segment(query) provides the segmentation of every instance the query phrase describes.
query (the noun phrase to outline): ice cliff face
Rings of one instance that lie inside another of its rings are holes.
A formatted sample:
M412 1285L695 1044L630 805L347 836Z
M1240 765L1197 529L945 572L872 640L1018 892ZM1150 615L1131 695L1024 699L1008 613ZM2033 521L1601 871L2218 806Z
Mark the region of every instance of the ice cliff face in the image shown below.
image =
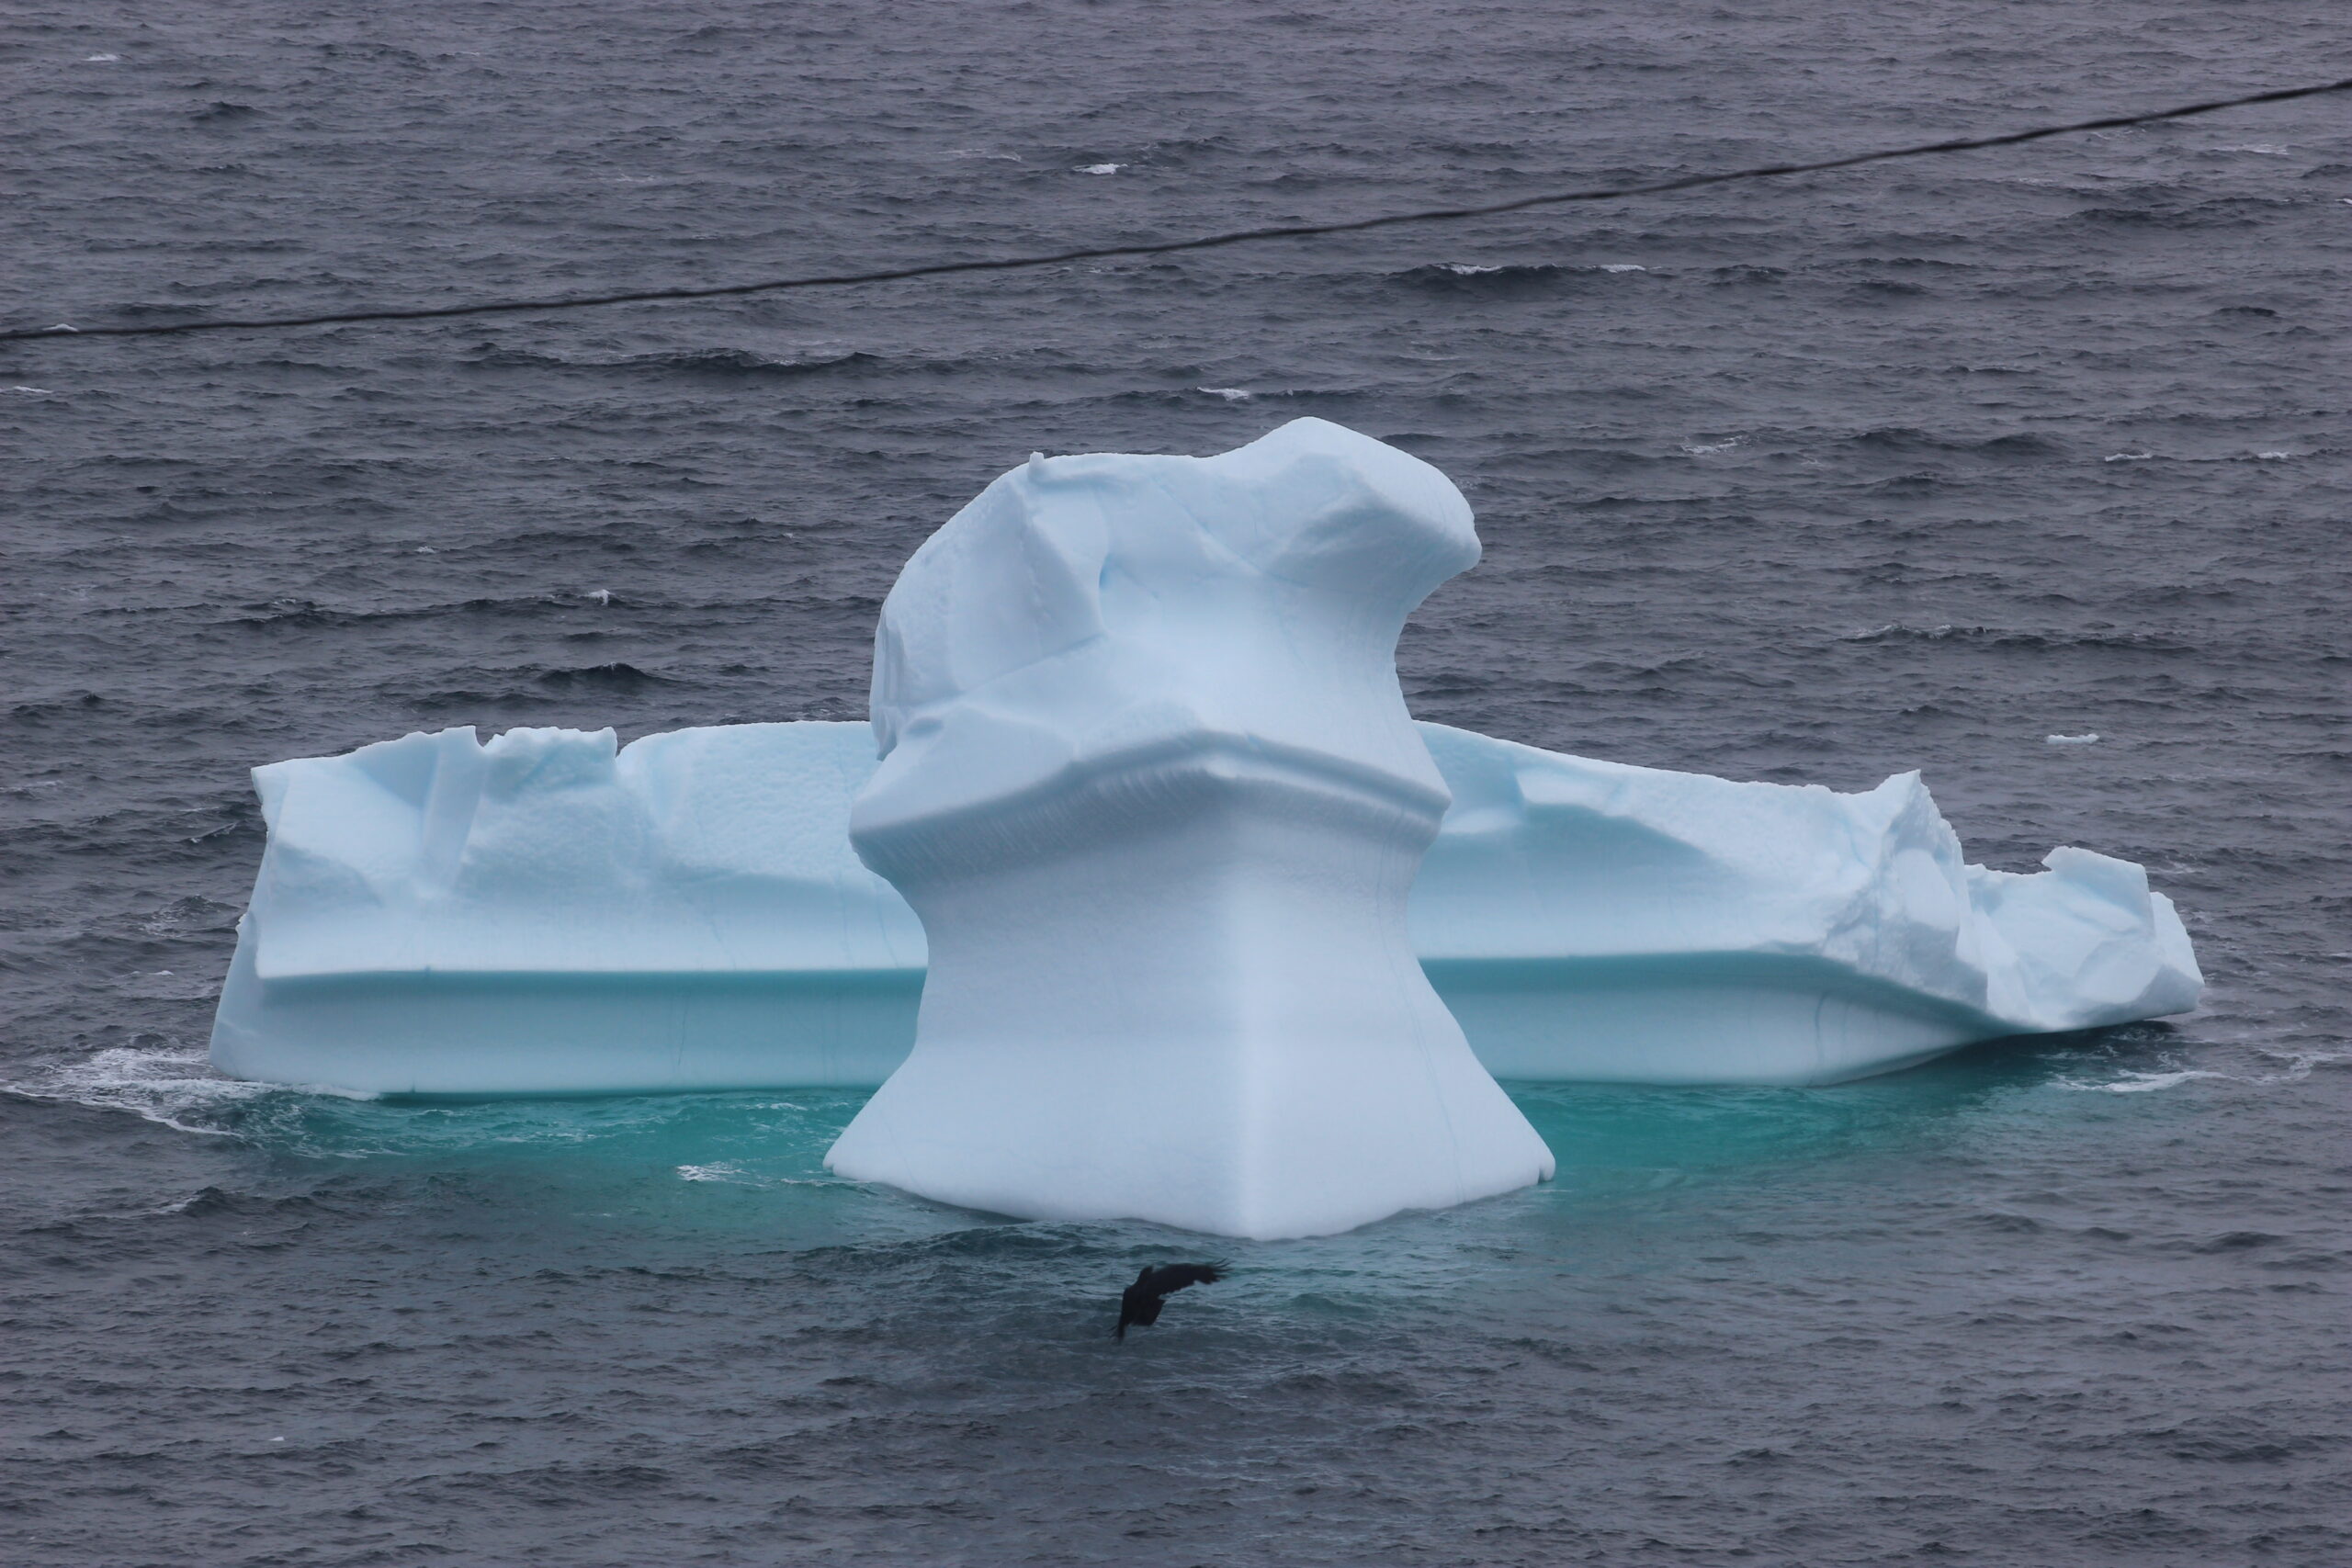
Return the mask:
M1329 1234L1408 1208L1440 1207L1526 1185L1550 1173L1550 1153L1476 1058L1412 955L1405 904L1448 796L1397 691L1392 654L1405 617L1430 589L1477 558L1468 509L1448 480L1418 459L1321 421L1302 420L1221 457L1040 457L1000 479L915 554L885 604L877 645L873 721L884 755L851 810L851 840L923 919L931 959L913 1052L850 1124L828 1157L836 1170L967 1206L1038 1218L1141 1218L1203 1231L1261 1237Z

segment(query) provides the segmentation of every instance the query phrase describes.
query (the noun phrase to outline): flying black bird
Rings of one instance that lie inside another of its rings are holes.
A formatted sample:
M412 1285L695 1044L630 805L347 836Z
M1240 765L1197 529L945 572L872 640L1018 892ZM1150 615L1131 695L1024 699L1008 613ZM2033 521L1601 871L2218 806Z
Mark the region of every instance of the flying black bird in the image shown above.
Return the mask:
M1114 1337L1123 1339L1129 1325L1149 1325L1156 1323L1168 1294L1194 1284L1217 1282L1230 1265L1220 1260L1204 1264L1174 1264L1143 1268L1134 1282L1124 1290L1121 1302L1121 1314Z

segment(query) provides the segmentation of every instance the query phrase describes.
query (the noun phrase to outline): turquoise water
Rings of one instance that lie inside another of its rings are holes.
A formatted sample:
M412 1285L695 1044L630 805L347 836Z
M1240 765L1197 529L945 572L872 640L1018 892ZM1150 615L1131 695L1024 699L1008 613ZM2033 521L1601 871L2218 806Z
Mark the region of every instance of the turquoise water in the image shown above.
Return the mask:
M2013 1562L2195 1561L2222 1533L2283 1542L2277 1561L2321 1562L2343 1480L2339 1205L2301 1152L2324 1137L2342 1065L2147 1028L1987 1045L1905 1074L1820 1089L1521 1086L1515 1096L1560 1157L1555 1181L1488 1201L1289 1244L1213 1241L1144 1225L1016 1224L834 1179L820 1161L863 1097L842 1091L456 1104L344 1100L221 1083L184 1053L118 1047L43 1085L6 1205L23 1269L4 1306L71 1376L0 1372L19 1436L1 1447L52 1563L85 1561L43 1517L103 1517L123 1480L209 1562L289 1531L318 1542L318 1559L643 1563L690 1550L718 1562L1360 1563L1370 1538L1381 1561L1550 1563L1558 1539L1591 1541L1600 1560L1667 1565L1932 1560L1952 1542ZM1231 1277L1173 1297L1158 1327L1113 1341L1117 1292L1140 1264L1219 1255Z
M2143 1098L2142 1089L2173 1087L2161 1025L2140 1030L1996 1043L1910 1072L1827 1089L1727 1089L1554 1084L1508 1086L1559 1159L1553 1182L1452 1215L1408 1215L1351 1236L1251 1247L1135 1226L1060 1227L1151 1236L1184 1250L1250 1250L1274 1271L1335 1258L1357 1258L1374 1271L1385 1249L1429 1246L1433 1235L1550 1261L1588 1256L1595 1236L1623 1227L1641 1233L1645 1250L1672 1243L1654 1227L1677 1213L1703 1224L1713 1203L1778 1193L1812 1201L1919 1184L1925 1172L2077 1138L2099 1138L2117 1153L2169 1138L2190 1097ZM824 1152L867 1097L864 1089L454 1102L312 1095L189 1079L162 1091L187 1097L171 1113L185 1124L231 1136L262 1163L266 1186L287 1194L363 1182L458 1182L489 1193L514 1217L529 1214L540 1238L655 1247L792 1249L904 1241L1007 1223L838 1178L823 1168Z

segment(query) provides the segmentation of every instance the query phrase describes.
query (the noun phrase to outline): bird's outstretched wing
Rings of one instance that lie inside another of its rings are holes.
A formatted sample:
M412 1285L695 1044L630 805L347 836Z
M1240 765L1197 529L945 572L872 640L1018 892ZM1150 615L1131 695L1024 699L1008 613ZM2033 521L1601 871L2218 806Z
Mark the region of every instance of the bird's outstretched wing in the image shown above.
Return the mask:
M1197 1283L1213 1283L1222 1279L1230 1265L1222 1260L1208 1263L1167 1265L1142 1269L1136 1281L1123 1292L1120 1316L1114 1337L1123 1339L1129 1325L1148 1325L1157 1322L1165 1295Z
M1209 1263L1164 1265L1151 1270L1148 1286L1156 1294L1164 1294L1193 1285L1218 1282L1230 1266L1222 1259Z

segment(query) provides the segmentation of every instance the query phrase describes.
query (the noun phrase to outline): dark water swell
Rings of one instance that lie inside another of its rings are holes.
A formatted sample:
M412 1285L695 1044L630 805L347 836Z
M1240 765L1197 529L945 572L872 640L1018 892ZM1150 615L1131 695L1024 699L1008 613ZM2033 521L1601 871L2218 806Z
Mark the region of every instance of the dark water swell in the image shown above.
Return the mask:
M2347 1045L2346 273L2352 142L2326 103L1559 215L834 295L384 328L12 349L0 362L11 483L0 544L0 1530L10 1563L745 1562L2335 1564L2345 1559ZM1524 1090L1563 1173L1543 1190L1307 1245L1234 1248L1238 1272L1120 1348L1105 1337L1112 1286L1193 1242L1129 1227L1008 1226L836 1182L819 1158L854 1101L828 1093L463 1108L355 1102L219 1084L199 1050L261 839L243 770L444 724L667 727L860 713L875 611L907 551L985 481L1034 449L1211 452L1304 412L1343 421L1440 463L1477 505L1487 558L1416 616L1399 666L1420 716L1628 761L1852 788L1919 766L1977 857L2018 870L2061 841L2140 860L2184 908L2214 989L2187 1021L1995 1049L1877 1082L1815 1091ZM12 321L175 319L739 277L1322 218L1803 156L2262 87L2328 73L2342 20L2329 6L2030 3L1821 7L1013 4L1006 7L264 6L19 7L6 40Z

